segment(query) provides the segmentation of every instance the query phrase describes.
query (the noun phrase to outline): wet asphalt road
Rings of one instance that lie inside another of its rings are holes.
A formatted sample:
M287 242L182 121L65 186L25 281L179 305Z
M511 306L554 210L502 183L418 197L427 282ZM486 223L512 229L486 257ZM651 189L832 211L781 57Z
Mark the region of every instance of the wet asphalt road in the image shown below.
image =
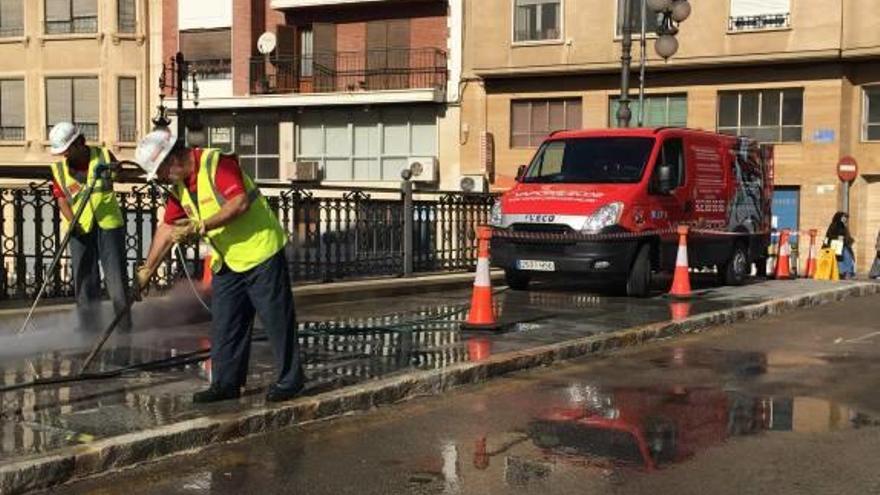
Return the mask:
M53 490L61 494L263 494L286 493L329 494L482 494L486 493L595 494L880 494L880 297L874 296L716 329L710 332L617 353L601 359L585 359L510 376L447 394L260 437Z

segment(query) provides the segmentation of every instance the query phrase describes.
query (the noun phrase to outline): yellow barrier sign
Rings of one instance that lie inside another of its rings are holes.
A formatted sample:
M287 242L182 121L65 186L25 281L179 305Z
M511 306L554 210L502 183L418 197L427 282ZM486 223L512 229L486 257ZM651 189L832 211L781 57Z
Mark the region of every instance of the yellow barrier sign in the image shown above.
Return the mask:
M815 280L839 280L839 271L835 253L833 249L829 248L822 248L819 252L816 271L814 277Z

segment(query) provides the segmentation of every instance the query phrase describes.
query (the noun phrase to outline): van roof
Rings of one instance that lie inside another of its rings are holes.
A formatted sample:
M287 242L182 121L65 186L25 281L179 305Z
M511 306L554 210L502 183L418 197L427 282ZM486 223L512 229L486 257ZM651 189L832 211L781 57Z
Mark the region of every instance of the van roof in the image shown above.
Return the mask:
M672 130L683 131L689 133L708 135L718 137L734 140L736 136L724 135L709 131L692 129L683 127L637 127L635 128L604 128L572 130L562 130L553 132L548 139L552 140L557 139L588 137L653 137L663 131Z

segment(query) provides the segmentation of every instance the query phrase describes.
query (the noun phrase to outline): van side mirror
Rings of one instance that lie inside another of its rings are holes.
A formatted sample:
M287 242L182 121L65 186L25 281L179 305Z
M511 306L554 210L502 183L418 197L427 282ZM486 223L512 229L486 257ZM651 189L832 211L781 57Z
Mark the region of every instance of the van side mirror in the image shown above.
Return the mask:
M516 177L516 181L521 181L524 176L527 169L527 165L520 165L517 170Z
M672 180L672 168L670 164L660 164L658 171L658 192L662 194L669 194L675 187Z

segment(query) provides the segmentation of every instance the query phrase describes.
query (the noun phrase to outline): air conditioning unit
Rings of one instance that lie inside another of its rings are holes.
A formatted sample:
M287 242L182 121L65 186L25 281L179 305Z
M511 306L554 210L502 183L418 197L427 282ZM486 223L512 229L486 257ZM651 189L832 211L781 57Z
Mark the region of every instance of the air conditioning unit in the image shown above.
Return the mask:
M408 167L411 173L412 173L411 180L415 182L437 182L439 177L439 168L437 158L430 156L424 157L411 157L408 161Z
M282 173L282 179L287 180L301 182L317 182L321 180L321 170L319 161L303 160L299 160L294 162L289 162L284 165Z
M459 178L459 187L461 191L468 193L482 193L488 191L488 183L485 176L481 174L474 174L470 175L464 175Z

